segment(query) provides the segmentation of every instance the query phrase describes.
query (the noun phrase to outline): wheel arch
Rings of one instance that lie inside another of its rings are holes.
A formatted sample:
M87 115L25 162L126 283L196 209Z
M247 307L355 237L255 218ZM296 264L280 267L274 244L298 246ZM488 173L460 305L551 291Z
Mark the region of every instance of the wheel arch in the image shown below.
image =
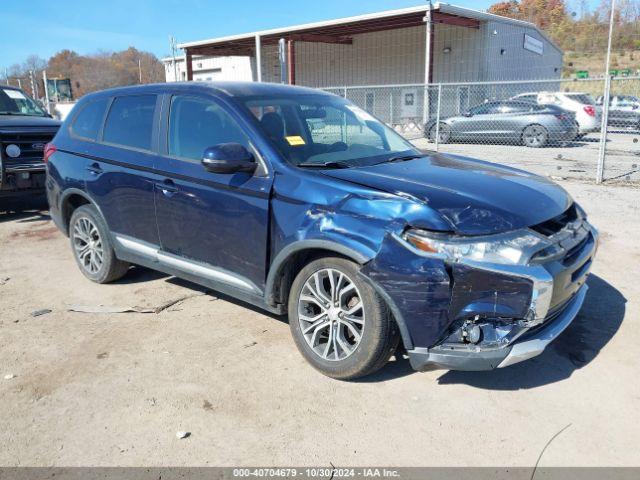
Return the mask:
M79 189L72 188L65 191L60 200L60 214L61 222L64 233L68 236L69 232L69 223L74 211L82 205L90 204L96 208L104 220L104 216L99 207L93 199L84 191Z
M265 287L265 302L272 307L285 306L285 312L290 288L297 273L304 265L317 258L328 256L337 256L351 260L361 266L369 262L372 258L354 249L335 242L324 240L303 240L289 245L281 250L274 260L269 271ZM359 276L371 285L383 299L387 305L400 332L403 345L407 350L413 348L413 341L399 309L395 303L382 287L366 275L360 271Z
M325 256L341 256L362 265L371 259L354 249L333 241L317 239L300 241L290 244L283 248L273 260L268 273L265 288L265 301L270 305L275 306L279 304L285 305L288 300L288 290L295 276L296 267L302 266L313 259Z

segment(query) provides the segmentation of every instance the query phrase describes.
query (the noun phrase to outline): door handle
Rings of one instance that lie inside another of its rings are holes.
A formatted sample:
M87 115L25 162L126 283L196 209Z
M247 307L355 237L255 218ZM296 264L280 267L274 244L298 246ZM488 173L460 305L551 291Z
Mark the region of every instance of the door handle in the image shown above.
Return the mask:
M164 196L170 197L177 193L179 189L171 179L165 179L163 182L158 184L158 186L162 192Z
M86 170L93 174L97 175L103 173L104 171L99 164L99 163L96 162L90 165L91 166L86 167Z

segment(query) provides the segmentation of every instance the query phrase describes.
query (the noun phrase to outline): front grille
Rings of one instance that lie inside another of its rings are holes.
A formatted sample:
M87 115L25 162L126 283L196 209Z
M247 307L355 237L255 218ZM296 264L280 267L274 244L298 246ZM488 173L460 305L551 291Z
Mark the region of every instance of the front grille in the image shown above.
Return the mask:
M546 236L551 236L559 232L563 229L570 223L576 220L579 217L574 203L568 209L561 214L549 220L530 227L533 230Z
M43 161L44 145L52 140L56 132L52 131L45 132L40 131L36 132L7 133L2 136L0 143L0 153L4 169L8 170L26 168L38 166L44 166ZM9 145L17 145L20 149L20 155L14 158L8 155L6 150Z
M572 265L580 254L582 250L589 240L589 235L585 235L583 239L579 241L576 245L568 250L562 261L564 266L568 266Z

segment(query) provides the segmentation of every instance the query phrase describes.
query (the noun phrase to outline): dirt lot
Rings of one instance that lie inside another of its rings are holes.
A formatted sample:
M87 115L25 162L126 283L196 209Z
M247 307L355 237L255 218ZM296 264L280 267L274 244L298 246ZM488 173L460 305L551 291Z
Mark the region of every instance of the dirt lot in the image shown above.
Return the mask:
M342 383L319 375L297 353L285 321L201 290L193 285L142 269L134 269L123 281L107 286L91 284L77 270L66 238L56 231L44 211L25 210L0 217L0 466L33 465L317 465L442 465L532 466L549 440L564 428L545 451L539 465L640 465L640 384L638 380L640 292L640 190L564 182L564 186L581 202L602 234L601 248L591 276L588 298L579 318L541 357L503 370L479 373L446 372L414 373L405 359L397 359L363 382ZM183 296L196 294L158 313L86 314L67 311L74 304L154 307ZM191 431L189 438L176 439L176 431ZM31 312L48 308L52 312L34 317Z

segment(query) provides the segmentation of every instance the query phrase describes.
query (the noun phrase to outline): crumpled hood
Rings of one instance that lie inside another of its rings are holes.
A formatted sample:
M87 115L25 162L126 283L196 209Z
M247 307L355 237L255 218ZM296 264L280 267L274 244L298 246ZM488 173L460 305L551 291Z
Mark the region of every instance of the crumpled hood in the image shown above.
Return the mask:
M571 205L572 199L565 190L545 178L522 171L481 161L450 155L433 154L423 158L402 162L394 162L365 167L323 170L323 174L383 191L404 196L409 195L425 203L439 213L451 226L456 233L466 235L478 235L504 232L534 225L559 215Z

